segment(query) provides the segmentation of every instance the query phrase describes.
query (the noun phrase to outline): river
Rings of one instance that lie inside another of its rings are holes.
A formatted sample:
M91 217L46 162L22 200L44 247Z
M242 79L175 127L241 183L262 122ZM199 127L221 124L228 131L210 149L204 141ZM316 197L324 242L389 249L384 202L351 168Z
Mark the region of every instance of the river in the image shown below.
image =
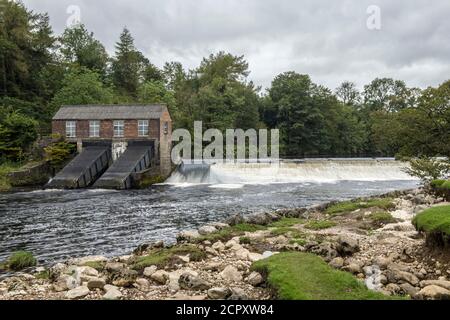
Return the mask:
M140 244L154 240L174 241L178 231L197 227L206 223L220 221L235 213L246 214L282 208L300 207L323 202L384 193L388 191L415 188L418 182L402 172L400 164L394 161L378 162L343 162L331 162L290 164L276 171L265 166L214 166L206 173L201 169L183 173L177 172L164 184L151 187L147 189L119 191L91 189L79 190L45 190L0 194L0 262L14 251L21 250L31 251L41 263L48 264L70 257L93 255L115 256L129 253Z

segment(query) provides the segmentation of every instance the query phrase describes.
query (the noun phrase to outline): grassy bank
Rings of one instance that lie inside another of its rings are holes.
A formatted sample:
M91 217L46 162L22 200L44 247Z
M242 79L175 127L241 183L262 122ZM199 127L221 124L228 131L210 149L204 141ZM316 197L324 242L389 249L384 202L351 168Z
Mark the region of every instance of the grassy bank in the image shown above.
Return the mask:
M287 300L379 300L392 298L379 293L368 290L364 285L349 273L336 270L327 265L321 258L315 255L307 253L289 252L275 255L267 259L259 261L253 264L253 269L266 275L268 284L276 291L276 295L278 299Z
M9 173L20 168L20 164L6 163L5 163L0 165L0 192L6 192L10 190L12 188L9 180L7 176Z
M418 214L412 221L417 230L426 234L427 240L427 244L434 246L442 247L446 247L450 245L450 206L437 206L424 211Z

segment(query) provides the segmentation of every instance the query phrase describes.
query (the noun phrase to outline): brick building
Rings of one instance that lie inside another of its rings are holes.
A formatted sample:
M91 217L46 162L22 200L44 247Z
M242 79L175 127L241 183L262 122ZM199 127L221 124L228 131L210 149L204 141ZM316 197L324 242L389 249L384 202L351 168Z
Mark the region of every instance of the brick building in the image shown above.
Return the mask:
M69 141L76 142L80 153L83 148L83 144L96 142L111 143L112 158L115 160L126 150L129 143L137 141L153 143L156 155L156 159L160 166L162 175L169 175L171 168L172 121L168 110L165 105L76 105L74 106L62 106L52 120L52 133L64 136Z

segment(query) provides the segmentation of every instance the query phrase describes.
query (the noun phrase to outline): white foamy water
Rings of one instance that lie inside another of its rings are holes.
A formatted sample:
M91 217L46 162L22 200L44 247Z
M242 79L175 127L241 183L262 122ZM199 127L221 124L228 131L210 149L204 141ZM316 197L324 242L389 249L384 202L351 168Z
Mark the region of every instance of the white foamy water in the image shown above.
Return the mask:
M206 165L183 165L165 182L172 185L197 184L211 184L219 187L252 184L303 183L307 182L320 183L330 183L340 181L385 181L416 180L404 171L408 164L390 159L375 159L341 160L336 159L332 160L307 160L299 162L281 162L280 164L258 163L214 164L210 166Z

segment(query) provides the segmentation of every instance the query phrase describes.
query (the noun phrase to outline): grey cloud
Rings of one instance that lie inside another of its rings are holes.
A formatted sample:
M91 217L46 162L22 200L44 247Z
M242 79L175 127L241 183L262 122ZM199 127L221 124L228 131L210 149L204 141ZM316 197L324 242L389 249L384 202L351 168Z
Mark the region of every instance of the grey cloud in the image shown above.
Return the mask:
M188 69L197 66L203 57L220 50L246 56L252 72L249 79L266 88L277 74L290 70L310 74L313 80L334 89L344 80L354 81L361 87L376 77L388 76L404 80L411 86L425 87L429 85L437 85L450 78L450 2L446 0L427 1L423 0L315 0L294 1L282 0L230 0L226 1L206 0L132 0L24 0L26 6L40 12L49 12L54 30L59 34L64 28L68 15L66 11L69 5L78 5L81 10L82 21L105 45L111 53L122 29L125 24L135 37L137 46L157 65L162 66L164 62L174 60L182 62ZM367 15L366 10L369 5L377 5L381 8L382 30L371 31L366 28Z

